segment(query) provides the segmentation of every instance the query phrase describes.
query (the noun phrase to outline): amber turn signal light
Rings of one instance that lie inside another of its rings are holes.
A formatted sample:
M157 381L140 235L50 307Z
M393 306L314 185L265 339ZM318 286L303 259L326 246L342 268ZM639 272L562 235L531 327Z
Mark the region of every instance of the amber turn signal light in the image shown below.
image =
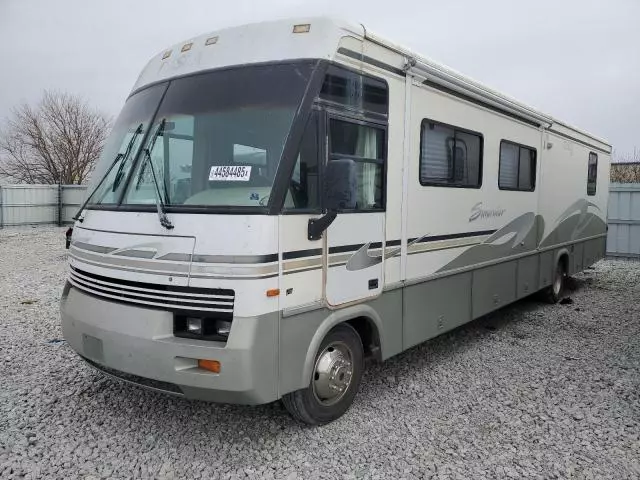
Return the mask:
M217 374L220 373L221 367L221 365L219 361L215 360L205 360L201 359L199 360L198 361L198 367L212 372Z

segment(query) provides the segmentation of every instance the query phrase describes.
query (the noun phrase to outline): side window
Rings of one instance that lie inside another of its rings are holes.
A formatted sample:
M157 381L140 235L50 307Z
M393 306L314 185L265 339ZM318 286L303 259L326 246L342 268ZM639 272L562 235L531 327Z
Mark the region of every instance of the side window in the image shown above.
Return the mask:
M351 107L358 110L363 110L385 115L388 113L388 89L386 83L375 78L363 75L332 65L329 69L320 92L320 99L345 106Z
M319 179L318 156L318 142L317 127L318 123L317 114L313 113L306 126L300 145L296 163L294 167L285 200L284 208L288 211L315 209L319 208Z
M596 153L590 152L589 154L588 165L587 188L587 194L591 196L596 195L597 173L597 168L598 158Z
M509 190L526 191L530 192L535 190L537 151L534 149L504 140L500 143L499 166L499 174L498 185L501 190Z
M384 208L383 193L383 182L385 153L385 130L369 125L358 124L331 118L329 126L329 161L344 158L352 159L356 164L357 191L356 196L356 210L379 210Z
M480 134L463 130L428 120L423 120L421 131L420 172L420 184L427 186L436 186L474 188L480 188L482 181L482 161L483 139Z

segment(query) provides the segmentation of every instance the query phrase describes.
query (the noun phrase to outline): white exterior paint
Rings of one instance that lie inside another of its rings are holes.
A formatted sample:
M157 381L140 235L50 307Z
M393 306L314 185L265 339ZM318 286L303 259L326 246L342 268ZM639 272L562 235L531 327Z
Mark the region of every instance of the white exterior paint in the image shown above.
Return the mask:
M212 32L188 39L163 50L150 60L141 73L132 90L137 90L145 85L173 77L201 71L231 66L291 59L315 58L332 59L342 37L351 35L361 39L364 32L363 27L325 18L303 18L292 20L282 20L255 24L244 27L234 27ZM299 24L311 24L310 32L293 34L293 26ZM217 37L216 43L207 45L207 40ZM169 57L163 57L169 52Z
M386 188L386 214L376 214L379 223L364 221L367 214L341 215L325 234L325 241L309 241L306 236L308 220L318 215L285 215L279 216L170 214L176 228L169 233L161 227L155 213L87 211L83 223L77 225L74 241L86 240L100 246L134 249L145 243L139 235L152 235L155 243L168 236L184 238L177 242L166 240L175 253L218 256L277 255L279 259L258 267L271 273L259 272L256 266L239 266L233 262L189 264L188 280L170 280L194 287L228 288L236 291L235 314L241 317L322 304L330 308L379 295L384 288L427 278L472 246L463 243L444 250L410 254L409 238L457 234L465 232L496 230L529 211L545 217L545 236L565 209L586 194L587 159L589 151L599 149L597 196L587 198L597 205L597 214L605 220L610 146L595 137L572 128L473 81L453 71L375 37L360 26L316 18L272 22L222 30L189 39L160 52L144 69L132 91L156 82L204 70L287 59L315 58L331 60L385 80L389 86L388 146ZM482 185L480 189L425 187L419 181L421 122L425 118L481 133L484 139ZM331 246L400 240L401 255L387 258L379 271L380 285L372 294L362 283L373 277L367 271L347 272L344 266L330 268L325 257L324 268L309 269L312 262L321 260ZM501 191L497 188L499 144L505 138L537 149L537 185L534 192ZM169 275L113 270L74 258L71 263L96 274L150 283L169 284ZM471 98L542 123L540 128L422 83L425 78ZM393 68L408 71L407 77L338 52L343 47ZM481 202L484 208L505 210L502 216L469 221L472 208ZM286 252L322 249L320 254L306 258L307 267L299 260L285 258ZM293 25L310 23L310 33L292 33ZM266 297L268 289L280 289L279 297ZM215 43L206 46L207 40L216 37ZM575 138L570 140L551 131Z

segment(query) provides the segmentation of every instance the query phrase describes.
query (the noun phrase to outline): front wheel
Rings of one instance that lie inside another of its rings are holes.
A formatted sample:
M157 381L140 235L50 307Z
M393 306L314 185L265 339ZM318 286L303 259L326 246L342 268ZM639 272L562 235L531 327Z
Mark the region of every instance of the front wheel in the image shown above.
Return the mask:
M556 267L552 284L545 290L545 294L546 300L550 303L554 304L558 302L561 298L563 294L565 285L566 274L566 270L562 261L559 261Z
M350 325L342 324L332 329L323 340L316 355L311 381L308 387L285 395L282 399L284 406L295 419L310 425L319 425L328 423L338 418L345 413L352 403L357 393L362 376L364 364L364 354L361 340L357 332Z

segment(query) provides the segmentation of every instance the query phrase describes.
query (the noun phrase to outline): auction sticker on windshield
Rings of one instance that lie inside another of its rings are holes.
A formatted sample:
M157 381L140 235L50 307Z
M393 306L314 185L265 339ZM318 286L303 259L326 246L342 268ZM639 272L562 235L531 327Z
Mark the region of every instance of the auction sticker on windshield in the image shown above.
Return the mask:
M210 170L209 181L249 181L252 166L212 166Z

